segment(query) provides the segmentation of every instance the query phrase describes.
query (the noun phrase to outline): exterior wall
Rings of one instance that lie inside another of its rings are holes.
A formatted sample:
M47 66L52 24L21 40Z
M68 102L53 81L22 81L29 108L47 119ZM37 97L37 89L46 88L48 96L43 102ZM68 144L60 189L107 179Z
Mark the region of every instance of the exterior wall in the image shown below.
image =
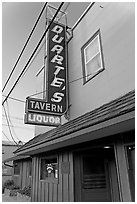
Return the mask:
M83 79L78 80L69 84L69 97L71 106L70 109L70 119L73 119L106 103L112 100L121 96L135 88L135 46L135 14L134 3L117 3L108 2L102 3L96 2L73 31L73 37L68 46L68 54L69 76L69 82L83 77L82 70L81 48L93 35L100 28L102 45L104 60L105 70L92 79L83 86ZM103 7L101 9L100 5Z
M110 2L96 2L89 10L76 27L73 31L73 37L68 44L68 70L69 86L69 114L70 120L75 118L100 106L114 99L119 97L132 90L135 89L135 8L135 4L127 2ZM105 70L92 79L84 85L83 84L82 60L81 53L81 48L94 34L100 28L102 45L104 60ZM35 131L35 136L43 133L48 131L53 128L51 127L36 126ZM38 84L38 88L41 87L40 83L43 84L43 74L42 72L38 78L37 76ZM62 123L67 122L63 116ZM73 82L73 80L77 80Z
M17 149L17 146L15 145L2 145L2 161L11 157L14 156L13 152Z
M100 106L125 94L130 91L135 89L135 47L135 12L134 3L124 3L118 2L114 3L101 3L97 2L93 6L87 13L73 31L73 37L68 46L68 50L69 82L69 93L70 105L69 113L70 119L73 119ZM33 156L33 164L32 195L32 201L37 202L69 201L74 202L74 188L73 181L74 183L73 170L73 154L71 150L71 151L58 153L59 163L59 176L58 183L49 183L45 181L40 181L40 156ZM105 70L92 79L84 85L82 77L83 76L82 67L81 48L94 34L100 28L104 60ZM121 201L131 201L131 196L128 173L127 168L127 164L123 141L117 140L114 144L118 178ZM61 174L61 163L69 161L70 163L70 174ZM36 127L36 134L47 132L47 127ZM75 83L71 81L76 80Z
M13 174L13 177L12 177L16 185L21 187L22 190L25 186L27 186L31 185L31 176L29 176L29 169L28 160L21 160L19 161L18 161L20 165L20 174L18 175Z
M128 160L126 150L126 146L131 145L135 145L135 134L134 129L133 131L121 134L121 138L119 135L119 138L116 140L115 141L114 147L115 151L115 155L117 167L117 173L119 184L119 190L122 203L123 202L128 202L135 201L135 178L132 178L131 180L130 174L129 176L131 170L130 169ZM133 172L133 177L135 176L135 172ZM132 188L130 185L132 182ZM135 167L133 167L133 168L135 171ZM134 161L135 163L135 160Z
M3 185L5 181L13 179L12 178L11 172L10 171L10 175L6 175L8 174L4 175L6 174L2 175L2 183Z
M4 144L2 144L2 161L11 157L15 154L12 153L17 149L17 146L15 145L5 144L5 142L3 141ZM12 167L5 166L3 163L2 166L2 183L6 182L5 181L10 179L11 181L12 177L13 169ZM8 162L8 164L12 166L13 164L12 160L11 162Z
M122 133L118 134L102 140L100 138L98 141L90 142L86 143L81 146L78 145L74 147L75 146L69 148L69 150L64 151L60 151L58 155L59 175L58 182L49 182L45 180L40 180L40 160L41 156L40 155L36 156L34 156L32 162L33 160L32 185L32 202L74 202L75 200L75 188L79 188L74 186L74 170L75 172L74 163L75 157L72 156L75 154L75 151L83 151L89 149L87 150L94 148L102 147L109 144L114 147L115 159L118 185L118 189L115 188L117 188L115 183L111 184L112 186L113 184L113 198L118 199L117 196L121 200L114 200L114 202L120 201L125 202L130 202L134 200L134 196L132 197L131 189L130 187L129 172L127 160L127 157L125 149L125 145L130 145L135 144L134 137L134 131L130 131L132 132ZM62 170L62 162L69 162L70 168L70 169L68 174L64 173L63 175ZM111 182L113 182L113 179L111 178ZM76 185L81 185L78 183L76 183ZM128 140L126 139L127 137L128 135ZM52 156L52 154L49 155ZM112 174L113 176L113 171Z
M33 157L33 169L32 190L32 202L55 202L53 201L60 202L73 202L74 200L73 180L73 162L72 153L66 152L61 152L63 153L59 153L58 157L59 167L59 174L58 183L49 183L45 181L40 181L40 157ZM62 174L61 170L61 166L62 162L69 162L70 166L70 170L69 174L65 173L66 174Z

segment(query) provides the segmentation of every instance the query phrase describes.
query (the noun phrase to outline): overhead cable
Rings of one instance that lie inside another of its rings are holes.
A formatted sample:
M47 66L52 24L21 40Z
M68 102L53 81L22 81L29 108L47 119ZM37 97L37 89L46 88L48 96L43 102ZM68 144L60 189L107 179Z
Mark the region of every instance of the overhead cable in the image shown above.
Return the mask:
M15 117L10 115L10 119L11 118L18 120L21 120L22 122L23 118L17 117ZM6 116L2 114L2 117L5 117L6 117ZM4 119L5 119L6 118L4 118Z
M33 52L25 66L19 76L14 84L6 97L2 103L3 106L5 102L8 98L12 92L16 85L20 79L22 75L26 69L34 55L41 43L46 34L50 27L57 15L64 3L63 1L58 8L55 14L47 28L43 34L41 38Z
M7 139L11 144L12 144L12 143L7 136L3 131L2 129L3 136L4 135Z
M9 125L10 127L18 128L26 130L24 129L28 129L28 131L32 131L33 129L28 127L18 126L14 125L13 127L13 125ZM2 126L9 126L6 124L4 124L3 122Z
M11 131L10 126L7 115L6 110L4 104L3 106L4 110L7 121L8 126L11 137L15 144L17 145L19 144L15 141Z
M23 74L21 78L22 79L32 64L36 58L37 56L40 52L43 47L46 43L47 40L45 40L39 49L35 54L32 60L31 61L31 62L28 66L24 73ZM62 12L62 14L59 18L58 20L60 20L62 16L63 15L64 15L69 6L70 5L70 1L69 4L68 2L66 6L63 10L64 14ZM44 56L44 65L36 75L37 77L39 73L40 72L45 68L45 64L46 54Z
M83 76L81 77L73 80L67 83L67 84L71 84L72 83L80 80L86 77L93 75L94 74L89 74L85 76ZM41 94L44 92L47 92L47 90L39 92L33 94L27 97L30 97Z
M12 123L11 119L9 115L9 109L8 102L6 100L7 108L7 114L9 121L11 125L12 127L13 125L12 130L13 131L16 138L16 139L20 140L19 139L16 134L14 128L13 124Z
M19 99L11 97L8 98L16 101L25 103L26 102ZM3 95L1 95L5 97L7 96Z
M6 86L8 83L17 65L26 47L35 29L42 15L42 14L44 11L47 4L47 2L46 2L43 7L35 23L29 36L27 39L27 40L18 58L12 70L11 71L11 72L2 90L2 93L6 87Z

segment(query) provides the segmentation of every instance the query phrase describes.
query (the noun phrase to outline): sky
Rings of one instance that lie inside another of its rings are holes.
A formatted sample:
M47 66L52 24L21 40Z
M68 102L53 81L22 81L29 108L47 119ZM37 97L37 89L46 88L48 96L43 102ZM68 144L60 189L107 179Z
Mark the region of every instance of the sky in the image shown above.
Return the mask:
M38 17L44 5L44 2L2 2L2 89L11 71L14 66L17 59ZM17 143L20 140L24 142L28 141L34 137L34 130L35 126L26 124L24 124L25 105L25 101L27 97L31 95L36 93L38 82L36 75L43 66L44 60L44 45L40 50L31 64L29 65L27 70L9 97L7 101L4 106L8 115L10 119L10 123L12 135ZM36 28L34 33L21 58L10 80L2 94L2 101L5 97L8 94L19 75L24 67L44 32L45 26L45 11ZM72 28L73 26L84 11L91 2L65 2L62 8L62 10L66 9L68 26ZM2 107L2 140L9 140L13 141L10 134L5 115L4 109ZM58 9L60 2L49 2L49 4L54 6ZM21 101L14 100L16 99L21 100Z

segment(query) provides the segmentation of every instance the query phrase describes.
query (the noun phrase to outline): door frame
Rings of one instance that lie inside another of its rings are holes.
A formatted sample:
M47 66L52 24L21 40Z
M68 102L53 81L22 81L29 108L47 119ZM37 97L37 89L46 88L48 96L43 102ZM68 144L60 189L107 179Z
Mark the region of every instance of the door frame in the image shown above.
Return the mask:
M74 200L77 202L82 202L82 176L81 176L83 172L82 173L83 169L82 162L82 156L87 154L87 150L88 151L94 152L95 151L93 150L98 151L100 147L101 148L104 147L99 145L99 147L90 148L78 150L74 151ZM104 155L104 160L108 161L108 167L104 167L109 169L108 170L107 177L110 177L106 179L108 180L109 179L108 185L111 187L110 193L112 201L113 202L121 201L120 200L119 190L117 174L116 169L115 156L114 152L114 148L112 145L113 149L113 161L109 160L109 158L107 159L106 157L106 160ZM110 175L114 174L113 175L113 176Z

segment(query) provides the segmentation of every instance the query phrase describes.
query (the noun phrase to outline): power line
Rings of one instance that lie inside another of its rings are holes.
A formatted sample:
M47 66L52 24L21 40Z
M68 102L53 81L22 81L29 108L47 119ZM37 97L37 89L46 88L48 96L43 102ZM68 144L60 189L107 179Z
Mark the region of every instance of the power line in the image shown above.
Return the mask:
M89 74L85 76L83 76L81 77L73 80L67 83L67 84L71 84L72 83L80 80L86 77L93 75L94 74ZM42 92L35 93L27 97L30 97L41 94L48 91L49 90L44 90L46 91L40 91Z
M13 90L20 79L22 75L26 69L27 67L34 55L41 43L46 34L50 27L57 15L64 3L63 1L58 8L54 16L51 21L46 30L43 34L41 38L33 52L28 61L23 69L21 73L17 79L13 86L6 97L2 103L3 106L5 102L8 98Z
M23 118L15 117L10 115L10 119L11 118L19 120L23 120ZM4 115L2 115L2 117L7 117Z
M6 100L7 105L7 109L8 117L10 123L13 127L12 131L13 131L16 138L16 139L20 140L19 139L16 134L14 128L14 127L11 121L9 114L9 109L8 102Z
M27 129L31 131L34 129L31 128L24 127L18 126L13 125L15 126L12 125L3 124L1 124L4 126L8 126L16 128Z
M37 52L34 56L27 68L23 74L21 78L22 79L32 64L36 58L37 56L40 52L44 45L44 43L45 45L47 40L45 40ZM67 10L70 4L70 1L66 6L64 10L64 12ZM44 65L40 71L40 73L42 69L43 70L45 66L45 62L44 61ZM59 19L58 20L63 16L61 15ZM44 58L44 60L46 56L45 54ZM64 15L64 14L63 13L63 15ZM38 74L37 73L37 75L38 75ZM43 93L44 93L44 92L43 91Z
M45 40L44 42L41 46L37 52L34 56L29 65L28 67L27 65L27 68L21 77L21 79L22 79L32 64L39 53L43 47L46 42Z
M4 110L7 121L7 122L9 129L9 130L11 137L14 142L14 143L18 145L16 141L15 141L11 131L10 126L7 115L6 110L4 106L3 104L3 106Z
M8 98L11 99L12 99L16 101L25 103L25 101L15 98L11 97ZM7 96L3 95L1 95L5 97Z
M2 90L2 93L6 87L6 86L10 79L19 61L28 43L36 27L38 23L45 8L47 4L47 2L46 2L43 7L36 21L30 34L21 52L12 70L11 71L11 72Z
M12 143L7 136L3 131L2 129L2 132L4 135L8 140L11 144L12 144Z

